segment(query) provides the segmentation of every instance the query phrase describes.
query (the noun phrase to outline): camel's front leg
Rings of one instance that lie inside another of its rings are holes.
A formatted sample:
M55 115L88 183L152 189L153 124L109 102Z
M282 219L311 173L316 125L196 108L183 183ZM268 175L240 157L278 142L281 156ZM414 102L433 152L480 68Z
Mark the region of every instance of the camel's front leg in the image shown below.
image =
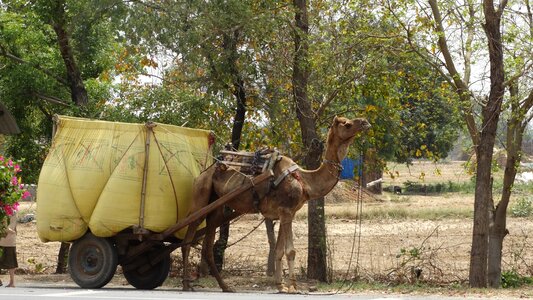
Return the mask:
M191 245L193 241L196 230L200 223L198 222L193 222L188 227L186 235L184 239L182 248L183 266L182 282L183 286L183 291L192 291L193 289L190 284L191 280L190 273L189 257Z
M211 167L202 173L196 178L193 186L192 197L194 201L190 209L190 213L196 212L209 204L209 200L212 190L212 178L215 168ZM190 250L195 234L196 230L203 220L199 219L192 222L188 227L186 235L184 239L182 248L183 262L183 275L182 279L184 292L193 290L190 284L191 281L189 267L189 256Z
M296 280L294 272L295 248L294 250L292 227L293 213L288 209L280 209L280 226L276 248L276 260L275 279L279 292L296 293ZM284 254L286 256L289 270L289 278L290 282L288 288L284 286L281 276L282 274L282 259Z
M295 274L294 272L295 258L296 251L295 251L293 243L292 222L288 225L289 229L286 234L286 238L287 240L285 248L285 252L288 263L289 271L289 277L290 283L288 291L290 293L296 293L297 291L297 286Z
M287 212L287 216L280 222L283 227L284 236L285 242L285 255L287 260L289 272L289 281L290 281L288 289L288 293L297 293L297 287L295 273L294 274L295 256L296 252L295 251L293 241L293 237L292 224L293 216L291 212Z

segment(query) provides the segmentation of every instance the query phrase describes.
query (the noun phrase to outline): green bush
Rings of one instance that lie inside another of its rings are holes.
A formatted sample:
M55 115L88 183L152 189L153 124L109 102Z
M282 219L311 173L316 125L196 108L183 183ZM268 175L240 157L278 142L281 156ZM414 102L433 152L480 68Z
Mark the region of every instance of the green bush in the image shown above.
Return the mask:
M528 217L532 215L533 213L533 197L522 197L517 200L517 201L511 208L511 215L514 217Z
M533 279L531 277L523 276L522 276L512 269L511 271L506 271L502 272L501 279L503 288L516 288L522 286L522 285L531 284L533 283Z
M447 183L443 183L423 184L415 182L410 181L406 181L404 184L404 192L410 194L437 194L449 192L470 192L474 191L475 184L469 182L461 183L455 183L449 180Z

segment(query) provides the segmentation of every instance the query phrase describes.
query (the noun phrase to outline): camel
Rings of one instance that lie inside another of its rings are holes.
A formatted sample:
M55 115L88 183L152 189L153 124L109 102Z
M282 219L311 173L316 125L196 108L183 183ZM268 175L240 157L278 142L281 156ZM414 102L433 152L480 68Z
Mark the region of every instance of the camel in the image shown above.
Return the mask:
M274 277L278 291L284 293L297 293L296 280L294 270L295 252L293 241L292 223L296 212L309 200L322 197L331 191L338 181L342 168L341 161L346 156L348 149L358 134L363 132L371 126L364 118L358 118L352 120L342 117L335 117L328 133L324 160L317 170L304 170L288 157L282 155L273 168L273 181L265 181L232 199L227 205L234 210L236 214L244 214L261 213L266 219L279 220L280 225L276 245L276 257ZM198 176L194 182L191 213L206 206L212 201L240 187L249 177L231 168L214 164ZM206 219L206 231L203 244L202 252L208 263L211 272L224 292L234 292L223 280L214 264L213 247L216 229L222 222L224 216L222 207L210 213ZM188 256L195 232L202 220L198 220L188 226L182 250L183 258L183 291L193 290L190 285ZM289 272L288 277L290 281L288 288L283 282L282 275L282 255L286 256Z

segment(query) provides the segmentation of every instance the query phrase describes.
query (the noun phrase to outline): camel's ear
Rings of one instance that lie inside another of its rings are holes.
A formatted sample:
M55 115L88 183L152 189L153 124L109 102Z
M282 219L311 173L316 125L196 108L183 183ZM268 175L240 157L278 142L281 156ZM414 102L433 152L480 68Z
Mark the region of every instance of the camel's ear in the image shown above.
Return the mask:
M334 118L333 125L336 126L340 124L341 122L342 124L346 123L346 122L345 118L336 116Z

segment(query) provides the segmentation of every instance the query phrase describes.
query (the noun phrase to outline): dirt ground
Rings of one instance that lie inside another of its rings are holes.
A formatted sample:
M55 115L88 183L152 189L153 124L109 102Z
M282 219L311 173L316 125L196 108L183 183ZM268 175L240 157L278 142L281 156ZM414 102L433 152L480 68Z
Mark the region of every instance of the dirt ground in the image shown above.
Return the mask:
M362 205L358 206L359 194L353 190L353 182L341 182L326 199L327 230L330 276L332 280L361 279L369 282L412 283L419 281L444 286L463 285L468 277L469 254L471 242L472 218L447 218L428 220L386 218L363 220L353 218L359 210L366 211L374 209L402 209L411 211L426 209L473 209L473 195L459 193L431 196L383 194L378 196L362 195ZM272 288L272 279L265 275L267 256L269 251L265 227L259 214L242 217L232 224L229 245L226 255L224 276L239 290L268 290ZM73 284L67 275L54 275L59 246L58 242L42 243L37 236L35 222L18 224L17 250L20 268L17 272L22 280L46 280L63 284ZM533 218L510 218L508 222L509 236L505 239L503 265L504 271L515 270L524 275L533 276L533 239ZM297 273L304 290L314 290L315 284L305 280L308 229L306 215L307 208L303 207L294 223L294 240L297 253L296 260ZM174 261L170 276L165 284L179 287L181 282L181 252L176 250L173 254ZM20 215L35 212L35 202L23 202ZM216 288L216 284L211 280L202 279L196 282L197 286ZM127 285L119 270L112 283ZM445 175L460 181L456 165L451 173ZM533 291L525 289L526 295L533 296ZM198 262L198 250L194 254L194 261ZM354 213L339 214L338 211L350 211ZM417 166L427 171L427 166ZM390 184L390 179L386 179L384 184ZM412 173L406 176L415 177Z

